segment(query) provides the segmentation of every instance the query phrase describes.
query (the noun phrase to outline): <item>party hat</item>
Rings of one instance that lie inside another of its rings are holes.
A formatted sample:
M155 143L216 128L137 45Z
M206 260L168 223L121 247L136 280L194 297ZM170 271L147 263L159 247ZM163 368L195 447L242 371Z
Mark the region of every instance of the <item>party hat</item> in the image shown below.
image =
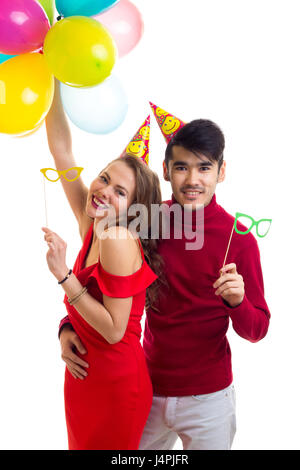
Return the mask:
M157 107L154 103L149 102L157 122L165 139L168 144L173 137L186 123L161 108Z
M149 150L150 128L150 114L140 127L125 149L121 156L123 157L126 154L131 155L137 157L141 159L149 166Z

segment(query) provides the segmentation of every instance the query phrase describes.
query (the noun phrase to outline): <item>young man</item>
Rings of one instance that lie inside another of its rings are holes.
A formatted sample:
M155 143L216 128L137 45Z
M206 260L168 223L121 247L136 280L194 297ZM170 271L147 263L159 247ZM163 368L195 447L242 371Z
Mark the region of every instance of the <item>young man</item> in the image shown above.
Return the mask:
M171 183L173 195L167 205L179 204L182 212L185 204L192 204L192 216L196 215L200 204L204 205L204 243L201 249L187 251L185 235L178 239L171 230L171 238L159 240L159 253L165 262L165 274L168 287L162 290L154 308L147 309L143 344L154 392L152 407L140 443L140 449L172 449L179 435L182 441L184 450L230 450L235 432L235 393L232 383L231 354L226 335L230 318L234 329L241 337L253 342L261 340L267 333L270 315L264 296L263 279L257 242L251 233L245 235L233 234L226 265L222 268L234 220L216 201L215 190L218 183L224 181L226 164L223 160L224 137L220 129L213 122L201 119L193 121L181 128L168 144L163 168L165 180ZM60 337L62 348L62 357L81 379L86 375L85 364L72 350L75 346L82 353L82 346L76 334L69 327L63 329ZM192 226L198 219L193 217Z

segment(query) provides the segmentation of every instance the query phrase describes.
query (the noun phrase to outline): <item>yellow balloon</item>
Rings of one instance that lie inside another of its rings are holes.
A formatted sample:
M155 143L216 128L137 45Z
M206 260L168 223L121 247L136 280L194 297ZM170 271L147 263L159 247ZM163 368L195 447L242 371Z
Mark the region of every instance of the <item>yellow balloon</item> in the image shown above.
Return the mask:
M20 134L12 136L15 138L22 138L27 137L35 133L40 129L43 124L44 124L45 120L41 120L43 121L36 127L32 130L25 133Z
M0 65L0 133L13 134L13 135L29 133L40 125L46 116L51 106L54 94L54 78L47 65L44 56L38 53L29 53L14 57Z
M113 39L106 29L96 20L92 18L80 16L73 16L58 21L47 33L44 43L44 54L50 69L58 80L66 84L76 87L88 87L97 85L106 79L110 74L115 63L117 51L115 43Z

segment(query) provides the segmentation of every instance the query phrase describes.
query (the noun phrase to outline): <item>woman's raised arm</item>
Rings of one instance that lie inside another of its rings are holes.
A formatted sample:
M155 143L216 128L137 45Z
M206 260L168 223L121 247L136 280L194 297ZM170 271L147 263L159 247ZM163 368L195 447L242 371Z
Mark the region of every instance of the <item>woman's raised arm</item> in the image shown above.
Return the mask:
M55 79L55 92L53 102L50 110L46 118L46 128L49 148L54 160L57 170L63 170L77 166L72 151L72 139L70 130L61 100L59 86L59 81ZM86 215L85 210L88 189L84 184L81 176L71 183L67 181L62 177L60 178L63 188L73 212L79 224L79 229L84 225L88 225L91 219ZM68 175L70 178L75 177L75 170L72 170ZM89 221L86 220L88 217Z

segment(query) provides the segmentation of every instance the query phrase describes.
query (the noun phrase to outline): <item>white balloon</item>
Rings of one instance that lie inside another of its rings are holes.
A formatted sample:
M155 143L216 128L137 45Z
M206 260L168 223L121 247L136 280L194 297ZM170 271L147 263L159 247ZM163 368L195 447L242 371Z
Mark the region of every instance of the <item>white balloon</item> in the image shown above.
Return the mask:
M126 116L128 108L128 102L127 95L119 79L115 75L110 75L104 82L94 87L76 88L60 83L61 97L64 108L68 116L74 125L89 133L98 134L107 134L112 132L120 126L124 120Z

